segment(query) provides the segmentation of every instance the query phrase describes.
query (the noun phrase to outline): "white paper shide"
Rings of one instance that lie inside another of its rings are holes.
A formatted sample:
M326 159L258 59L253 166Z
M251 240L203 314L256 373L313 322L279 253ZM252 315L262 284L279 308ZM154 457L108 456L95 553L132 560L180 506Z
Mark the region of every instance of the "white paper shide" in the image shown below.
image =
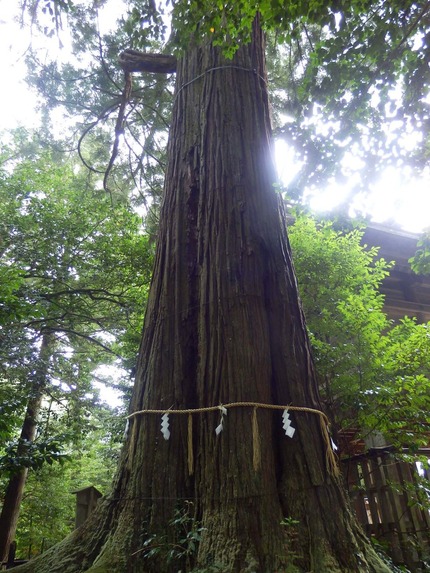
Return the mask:
M292 427L291 422L288 411L286 408L283 412L282 416L283 424L283 428L287 437L293 438L295 432L295 428Z
M221 416L219 425L216 427L215 431L216 435L218 435L222 432L223 428L223 424L224 418L227 414L227 410L225 407L221 406L219 408L221 412Z
M169 416L167 413L163 414L161 420L162 420L161 425L161 431L163 436L165 440L169 440L170 436L169 423Z

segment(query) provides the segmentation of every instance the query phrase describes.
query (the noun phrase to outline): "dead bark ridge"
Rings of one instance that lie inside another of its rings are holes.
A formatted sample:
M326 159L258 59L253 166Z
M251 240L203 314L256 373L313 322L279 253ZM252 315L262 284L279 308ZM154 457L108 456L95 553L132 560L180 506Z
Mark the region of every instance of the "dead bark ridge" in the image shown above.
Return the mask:
M143 334L135 388L130 410L199 408L230 402L247 401L321 408L282 214L272 185L276 179L270 152L270 121L261 30L256 28L253 43L240 49L232 62L223 58L221 52L210 45L189 49L177 66L177 86L169 144L169 158L156 261ZM283 572L387 572L352 519L342 486L327 472L324 441L317 416L310 413L293 414L296 432L292 440L283 434L279 412L258 411L261 463L257 472L254 468L250 410L239 407L228 412L221 435L215 436L220 414L209 413L193 418L194 475L190 475L187 460L187 416L172 417L170 440L162 439L159 418L141 415L132 422L112 493L83 527L41 559L20 571L40 573L119 573L191 571L194 564L202 571L278 573ZM188 501L192 501L193 516L204 529L197 553L169 563L166 552L149 556L149 549L178 547L181 538L171 519Z

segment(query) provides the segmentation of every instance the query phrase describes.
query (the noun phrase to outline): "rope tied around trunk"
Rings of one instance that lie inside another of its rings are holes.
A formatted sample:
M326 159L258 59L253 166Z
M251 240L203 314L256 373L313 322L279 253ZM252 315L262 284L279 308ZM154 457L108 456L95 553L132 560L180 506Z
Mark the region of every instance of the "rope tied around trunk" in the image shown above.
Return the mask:
M176 99L181 91L185 88L192 84L199 79L203 77L208 73L220 70L230 69L234 69L253 73L253 74L259 78L266 84L267 83L264 77L259 74L255 68L248 68L236 65L224 65L222 66L218 66L209 68L189 81L181 85L176 92L175 99Z
M162 415L162 421L161 430L165 439L168 440L170 436L168 415L188 415L188 425L187 429L188 435L187 443L188 451L188 471L191 476L194 470L193 437L193 430L192 415L197 414L217 411L221 411L221 420L216 430L217 436L223 429L223 417L227 414L227 410L233 408L253 408L252 419L253 453L253 467L256 472L260 468L261 462L260 436L258 426L257 409L274 410L283 410L284 427L286 434L292 437L295 431L290 425L288 411L310 413L318 416L323 440L326 447L326 463L328 472L334 476L339 476L339 469L332 446L329 431L330 424L327 415L323 412L314 408L286 405L280 405L245 401L198 408L180 409L147 409L136 411L128 415L126 419L130 421L138 416L155 414ZM132 424L132 438L130 442L130 450L134 450L135 442L135 428L136 424Z

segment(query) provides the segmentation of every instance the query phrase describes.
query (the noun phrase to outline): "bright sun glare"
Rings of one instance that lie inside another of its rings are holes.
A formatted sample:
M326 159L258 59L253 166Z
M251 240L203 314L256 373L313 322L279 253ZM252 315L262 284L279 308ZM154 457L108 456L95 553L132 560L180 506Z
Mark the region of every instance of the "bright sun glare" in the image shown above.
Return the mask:
M411 175L389 166L381 175L378 181L372 185L369 193L358 194L354 199L350 209L350 216L363 215L370 217L373 222L389 225L395 224L410 232L419 233L430 227L430 179L428 173L419 178L415 178ZM327 213L334 209L346 199L350 191L350 185L340 185L334 183L323 188L308 193L307 197L311 208L317 212ZM299 172L301 165L294 155L294 151L283 141L275 141L275 158L280 179L283 185L287 186ZM356 175L352 169L350 180L351 188L354 184ZM353 163L353 157L348 160Z

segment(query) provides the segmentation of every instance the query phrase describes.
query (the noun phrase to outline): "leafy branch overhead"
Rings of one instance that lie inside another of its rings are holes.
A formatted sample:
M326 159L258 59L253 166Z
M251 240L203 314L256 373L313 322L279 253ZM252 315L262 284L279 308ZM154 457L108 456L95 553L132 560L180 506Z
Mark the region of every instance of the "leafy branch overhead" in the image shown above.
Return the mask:
M428 163L430 102L430 2L395 1L390 2L339 0L335 2L222 2L215 11L207 2L192 2L189 10L179 1L174 8L174 24L185 45L194 35L211 37L229 53L234 53L240 41L249 39L253 19L259 12L262 24L269 33L269 76L277 125L274 133L292 146L303 166L289 186L289 196L299 198L306 187L320 186L335 178L342 184L354 174L349 164L351 154L362 163L354 189L368 191L368 187L388 165L405 166L422 171Z
M80 10L78 19L72 2L67 3L68 24L73 33L75 55L92 53L90 68L80 68L76 63L59 66L54 62L47 65L32 61L33 80L50 106L62 106L71 114L82 116L80 151L85 163L104 179L104 186L115 194L138 188L142 202L152 195L158 201L163 178L166 134L172 102L172 80L152 72L174 73L176 56L191 42L213 40L230 57L240 43L249 39L251 26L257 12L267 32L268 48L269 82L272 98L275 135L288 141L302 166L287 190L292 198L300 198L304 190L334 182L353 184L354 191L366 191L388 165L412 169L414 173L423 171L428 161L429 138L430 48L430 2L357 0L296 2L223 2L216 5L207 1L173 3L172 22L175 32L168 40L165 36L167 17L160 4L140 0L126 3L127 8L121 18L120 32L100 36L96 29L97 11L95 7ZM87 154L95 147L97 152L88 163ZM137 72L132 82L126 74Z

